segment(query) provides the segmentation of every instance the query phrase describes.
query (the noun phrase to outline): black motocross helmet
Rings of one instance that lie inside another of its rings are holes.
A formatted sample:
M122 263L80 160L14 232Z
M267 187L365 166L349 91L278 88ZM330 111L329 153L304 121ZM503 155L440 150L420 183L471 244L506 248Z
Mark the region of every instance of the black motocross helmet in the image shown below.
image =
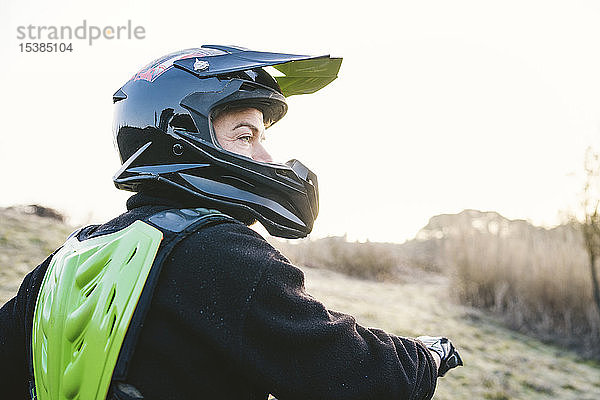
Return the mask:
M116 107L113 131L116 145L123 165L113 178L116 188L132 191L168 195L180 195L200 200L198 204L207 205L238 216L244 221L259 220L271 235L288 238L304 237L310 233L318 213L318 189L316 175L296 159L282 164L260 162L223 149L215 138L211 117L214 111L223 107L252 107L261 110L267 127L283 117L288 109L285 99L291 95L313 93L336 79L342 59L325 56L311 56L261 52L228 46L205 45L201 47L171 53L152 62L137 73L113 95L113 101ZM274 77L262 68L272 66L282 75Z

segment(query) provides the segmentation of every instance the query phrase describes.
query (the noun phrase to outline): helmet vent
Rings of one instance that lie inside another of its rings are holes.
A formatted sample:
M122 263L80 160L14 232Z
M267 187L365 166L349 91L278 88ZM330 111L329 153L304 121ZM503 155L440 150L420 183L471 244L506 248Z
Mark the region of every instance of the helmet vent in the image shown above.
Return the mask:
M119 89L118 91L114 93L113 98L113 104L118 102L127 98L127 95L121 90L123 89Z
M245 83L244 83L240 86L239 91L252 91L257 90L255 89L257 88L252 85Z
M174 129L180 129L184 130L188 132L197 133L198 131L191 116L188 114L180 113L174 115L168 124Z

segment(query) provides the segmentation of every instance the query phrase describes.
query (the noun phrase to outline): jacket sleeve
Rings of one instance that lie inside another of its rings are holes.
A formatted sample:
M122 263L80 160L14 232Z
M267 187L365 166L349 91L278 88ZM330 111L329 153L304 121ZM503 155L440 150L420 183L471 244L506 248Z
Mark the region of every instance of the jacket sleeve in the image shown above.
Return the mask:
M430 399L435 389L437 374L435 364L429 351L414 340L393 335L377 329L368 329L357 324L353 317L337 312L327 310L323 304L304 292L304 274L273 249L270 253L264 255L267 262L251 300L244 325L242 350L248 363L259 367L256 379L268 386L268 390L282 400L301 399L305 400L314 399L404 399L411 400Z
M30 371L29 361L31 348L30 344L31 340L32 319L38 292L51 257L51 256L25 277L16 296L7 302L0 310L0 393L2 398L13 399L30 399L29 389Z
M7 398L24 399L29 398L28 393L28 372L25 343L24 321L25 303L21 290L20 293L5 304L0 310L0 387L3 393L8 393Z

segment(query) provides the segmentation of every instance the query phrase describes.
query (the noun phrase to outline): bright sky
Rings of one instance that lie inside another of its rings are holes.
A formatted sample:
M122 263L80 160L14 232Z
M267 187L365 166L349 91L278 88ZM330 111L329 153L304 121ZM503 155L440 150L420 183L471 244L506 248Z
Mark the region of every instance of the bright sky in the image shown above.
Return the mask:
M0 4L1 98L0 171L2 180L0 206L33 202L54 207L72 215L74 223L101 222L123 211L128 192L115 190L111 177L120 165L112 141L112 94L146 63L168 52L208 44L235 44L257 50L344 56L339 79L315 95L291 97L289 114L269 131L274 150L302 160L319 176L321 206L313 236L348 234L352 238L400 242L413 236L435 214L459 212L466 208L497 211L510 218L521 218L548 225L557 223L559 212L576 207L585 147L600 140L600 2L567 0L469 1L311 1L295 2L273 1L184 2L105 0L100 2L4 0ZM145 40L98 40L90 46L83 40L73 40L73 53L20 53L17 26L80 26L85 18L88 25L104 27L128 24L145 27Z

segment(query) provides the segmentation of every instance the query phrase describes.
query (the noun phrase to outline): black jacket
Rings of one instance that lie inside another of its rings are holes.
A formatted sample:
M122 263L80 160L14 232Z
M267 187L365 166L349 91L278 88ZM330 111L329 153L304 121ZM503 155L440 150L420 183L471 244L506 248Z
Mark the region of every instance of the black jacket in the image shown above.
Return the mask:
M430 353L418 342L357 325L353 317L326 309L321 303L304 291L304 275L258 234L242 224L230 222L206 227L179 243L164 264L150 308L139 338L130 369L128 382L140 389L146 399L265 399L270 392L281 400L342 399L431 399L436 383L435 365ZM46 261L25 277L17 295L0 309L0 391L3 399L27 399L28 364L33 314L36 299L48 262ZM92 236L115 232L143 217L174 206L168 202L137 195L128 200L128 213L85 233Z

